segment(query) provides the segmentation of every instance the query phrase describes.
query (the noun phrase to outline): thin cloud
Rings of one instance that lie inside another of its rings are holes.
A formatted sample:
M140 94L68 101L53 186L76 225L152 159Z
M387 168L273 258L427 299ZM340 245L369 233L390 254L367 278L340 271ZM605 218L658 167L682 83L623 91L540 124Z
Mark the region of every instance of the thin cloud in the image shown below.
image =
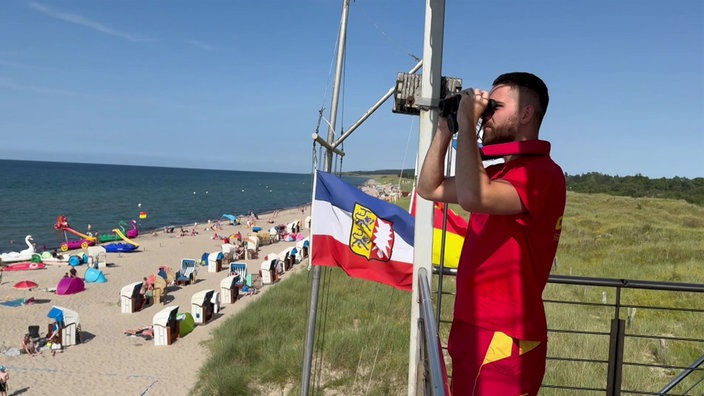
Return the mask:
M204 50L209 51L213 49L213 47L205 43L195 40L187 40L187 43L193 46Z
M59 70L59 69L51 67L26 64L17 62L0 59L0 66L4 66L24 70L24 69L33 70L50 71Z
M93 29L102 33L118 37L135 42L149 41L147 39L113 29L103 24L78 15L55 10L45 5L35 2L29 2L28 4L31 8L44 14L50 17Z
M43 94L62 95L74 96L89 97L93 96L84 93L73 91L32 86L17 84L7 79L0 77L0 88L4 88L19 91L31 92Z

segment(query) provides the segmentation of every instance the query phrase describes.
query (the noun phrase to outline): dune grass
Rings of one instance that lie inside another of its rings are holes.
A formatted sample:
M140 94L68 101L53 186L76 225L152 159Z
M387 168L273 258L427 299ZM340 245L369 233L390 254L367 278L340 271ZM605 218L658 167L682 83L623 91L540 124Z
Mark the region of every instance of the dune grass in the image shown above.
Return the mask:
M316 330L316 345L323 350L323 358L314 355L315 387L350 394L389 395L405 387L408 359L410 307L410 294L380 284L349 278L339 269L322 268L319 316L321 324ZM215 331L213 339L207 343L212 355L200 371L200 379L193 393L203 395L299 394L309 307L310 272L305 270L289 275L287 280L274 286L239 314L230 318Z
M704 208L681 201L588 194L568 193L568 198L555 274L622 279L652 280L704 284ZM316 331L316 345L320 351L314 355L313 388L321 394L405 395L407 391L411 295L377 283L348 278L341 270L324 268L318 315L320 324ZM301 374L309 305L310 273L304 270L274 286L246 309L219 327L207 345L211 352L210 358L200 371L200 380L192 393L203 395L300 395ZM634 333L670 335L704 338L704 316L672 311L651 311L641 308L628 331ZM701 355L701 350L684 343L642 339L628 339L625 351L625 360L634 362L687 365ZM608 332L613 307L576 307L547 304L549 327ZM606 378L606 366L581 363L549 362L545 382L600 388ZM609 338L594 336L571 336L552 334L549 355L605 359ZM629 290L621 296L623 304L702 308L701 297L690 293L670 293ZM623 388L656 390L677 371L636 367L624 368ZM580 288L549 284L543 296L547 299L600 302L604 291L600 288ZM444 276L442 288L450 293L442 296L442 320L451 320L455 278ZM441 338L447 339L450 325L442 324L440 330ZM574 394L546 389L540 394ZM607 291L607 299L613 304L613 291ZM397 203L407 207L407 200Z

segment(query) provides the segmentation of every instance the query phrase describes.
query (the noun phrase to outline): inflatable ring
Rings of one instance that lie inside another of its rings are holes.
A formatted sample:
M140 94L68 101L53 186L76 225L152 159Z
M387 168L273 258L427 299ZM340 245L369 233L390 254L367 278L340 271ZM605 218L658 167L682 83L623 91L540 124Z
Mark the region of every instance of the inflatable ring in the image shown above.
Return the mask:
M60 250L64 252L68 251L68 246L65 242L64 244L62 244L60 248L62 249Z
M81 244L81 248L83 249L87 249L88 245L88 243L86 242L82 242Z
M29 269L35 269L39 268L39 267L38 263L34 262L33 262L29 264Z

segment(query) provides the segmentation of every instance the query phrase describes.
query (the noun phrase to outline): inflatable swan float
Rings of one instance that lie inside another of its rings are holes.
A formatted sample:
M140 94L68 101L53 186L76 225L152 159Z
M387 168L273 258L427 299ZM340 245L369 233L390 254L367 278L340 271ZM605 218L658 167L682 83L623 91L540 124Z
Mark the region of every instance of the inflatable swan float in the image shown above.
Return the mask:
M31 260L32 256L37 252L32 244L34 241L31 235L27 235L25 238L25 242L29 248L23 250L19 252L13 252L15 251L0 254L0 258L3 263L13 262L20 261L26 261Z

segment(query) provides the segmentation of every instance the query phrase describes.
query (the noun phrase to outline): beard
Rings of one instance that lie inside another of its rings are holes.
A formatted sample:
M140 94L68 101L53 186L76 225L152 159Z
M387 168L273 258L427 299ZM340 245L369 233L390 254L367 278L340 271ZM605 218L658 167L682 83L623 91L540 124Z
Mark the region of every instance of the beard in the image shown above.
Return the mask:
M500 125L493 123L488 125L489 131L487 131L486 126L482 138L483 145L488 145L506 143L514 141L517 134L518 124L517 117L511 116Z

